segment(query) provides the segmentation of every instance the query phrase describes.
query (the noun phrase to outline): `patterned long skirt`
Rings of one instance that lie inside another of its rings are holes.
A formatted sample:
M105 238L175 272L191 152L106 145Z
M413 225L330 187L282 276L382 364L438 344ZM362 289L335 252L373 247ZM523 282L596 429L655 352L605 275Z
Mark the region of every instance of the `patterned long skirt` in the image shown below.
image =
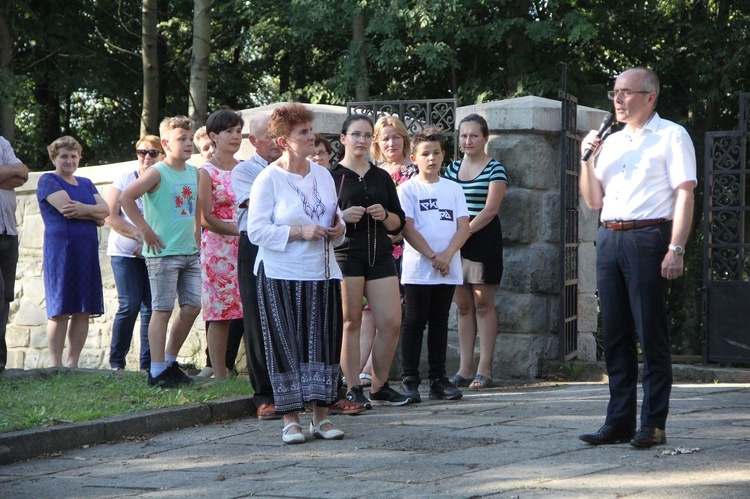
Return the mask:
M301 281L273 279L266 277L262 261L258 271L257 285L260 320L263 334L267 367L274 394L275 411L281 414L303 410L305 402L314 401L323 406L330 406L336 400L343 326L341 303L341 286L339 280Z

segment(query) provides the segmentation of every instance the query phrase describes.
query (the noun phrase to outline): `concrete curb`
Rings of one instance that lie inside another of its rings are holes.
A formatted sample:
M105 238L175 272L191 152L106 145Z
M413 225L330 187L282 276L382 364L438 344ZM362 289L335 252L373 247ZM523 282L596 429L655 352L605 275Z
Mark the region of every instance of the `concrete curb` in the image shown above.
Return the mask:
M169 431L182 428L255 415L256 410L251 397L232 397L204 402L115 416L94 421L75 423L69 425L23 430L0 434L0 464L5 464L71 449L87 445Z
M717 367L709 365L673 364L673 383L750 383L750 369ZM582 382L607 382L608 378L604 362L583 362L577 361L565 362L547 360L543 365L540 375L540 379L564 380ZM642 363L639 367L639 372L642 372Z

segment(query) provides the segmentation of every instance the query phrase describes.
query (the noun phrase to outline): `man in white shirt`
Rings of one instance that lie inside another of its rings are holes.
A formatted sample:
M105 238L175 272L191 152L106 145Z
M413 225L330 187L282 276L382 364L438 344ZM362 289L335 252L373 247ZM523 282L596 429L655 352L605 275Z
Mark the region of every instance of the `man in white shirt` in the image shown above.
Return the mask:
M240 235L238 261L238 272L240 291L244 314L244 337L248 370L254 393L254 402L256 406L258 418L264 420L278 419L282 418L275 413L274 398L266 363L263 336L260 323L254 266L258 247L250 242L247 233L247 208L251 188L259 173L269 164L277 160L281 155L281 150L268 135L268 122L271 115L260 115L249 122L249 140L256 149L256 153L250 159L236 165L232 172L232 185L238 202L238 214L237 225Z
M7 361L7 349L5 339L10 303L14 298L14 289L16 269L19 255L18 250L18 235L15 218L16 202L16 195L14 189L24 184L28 179L28 169L16 156L9 142L0 135L0 372L4 371Z
M665 429L672 383L671 346L666 313L667 282L682 275L684 266L684 247L689 234L694 205L693 192L696 182L696 161L692 141L683 127L661 118L655 111L659 93L659 77L648 68L632 68L620 74L608 96L613 100L617 121L626 124L625 128L602 141L594 130L582 140L582 151L593 150L596 154L582 165L580 181L581 192L588 208L601 210L601 224L597 236L597 281L602 321L604 352L609 377L610 397L605 424L598 432L579 436L581 440L594 445L628 442L636 448L648 448L666 443ZM640 342L644 364L642 382L644 394L639 432L635 432L637 411L638 352L636 340Z

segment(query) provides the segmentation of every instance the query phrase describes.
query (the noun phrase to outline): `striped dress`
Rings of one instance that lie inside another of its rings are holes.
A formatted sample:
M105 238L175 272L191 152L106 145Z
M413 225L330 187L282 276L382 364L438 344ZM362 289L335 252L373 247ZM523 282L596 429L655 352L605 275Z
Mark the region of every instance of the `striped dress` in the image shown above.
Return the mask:
M465 282L465 284L499 284L503 274L503 240L500 219L496 216L490 223L480 230L472 234L460 251L462 258L474 262L482 263L483 269L483 276L480 282ZM508 182L504 166L493 158L474 179L466 181L459 180L459 171L461 167L462 160L455 161L448 166L444 174L445 178L455 181L463 188L471 221L473 220L485 206L489 191L490 184L494 182Z

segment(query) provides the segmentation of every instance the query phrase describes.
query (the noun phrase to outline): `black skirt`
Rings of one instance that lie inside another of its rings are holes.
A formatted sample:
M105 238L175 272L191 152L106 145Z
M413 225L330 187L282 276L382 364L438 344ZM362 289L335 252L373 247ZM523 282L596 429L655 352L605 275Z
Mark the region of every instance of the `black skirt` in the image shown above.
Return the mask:
M471 261L483 264L483 284L500 284L503 272L503 240L501 224L498 217L494 217L491 222L476 233L472 234L461 249L461 257ZM469 219L473 220L474 216Z

